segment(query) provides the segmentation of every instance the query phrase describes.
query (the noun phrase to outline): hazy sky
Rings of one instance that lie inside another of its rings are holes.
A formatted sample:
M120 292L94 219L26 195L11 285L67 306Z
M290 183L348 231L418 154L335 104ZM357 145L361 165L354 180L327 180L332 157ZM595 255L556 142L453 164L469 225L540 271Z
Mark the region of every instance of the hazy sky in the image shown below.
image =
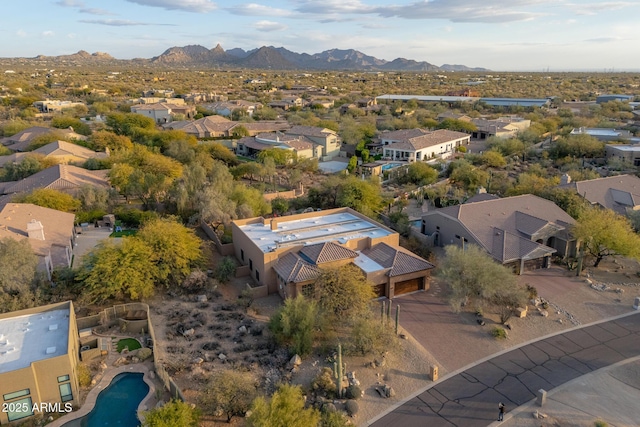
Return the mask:
M169 47L199 44L211 48L220 43L225 50L237 47L251 49L265 45L282 46L296 52L316 53L333 48L353 48L382 59L391 60L400 57L436 64L461 64L500 70L605 70L640 70L640 32L638 28L640 13L640 0L613 1L571 0L257 0L250 2L227 0L4 0L0 23L0 57L70 54L82 49L91 52L102 51L121 59L157 56Z

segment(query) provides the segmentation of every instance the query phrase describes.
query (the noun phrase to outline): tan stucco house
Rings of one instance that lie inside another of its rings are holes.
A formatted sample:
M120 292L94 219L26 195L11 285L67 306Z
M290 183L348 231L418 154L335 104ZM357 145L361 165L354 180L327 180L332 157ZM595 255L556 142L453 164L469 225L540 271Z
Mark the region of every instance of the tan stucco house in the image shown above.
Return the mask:
M399 234L384 226L349 208L338 208L269 219L260 217L233 221L233 243L236 257L257 283L268 287L268 293L279 293L283 298L294 297L299 294L310 294L313 289L313 283L323 268L334 268L350 263L356 265L373 285L376 296L389 298L409 292L428 289L430 270L434 268L432 264L399 246Z
M35 415L44 406L57 408L57 412L66 412L79 403L80 396L77 375L77 367L79 360L79 351L78 334L74 309L71 301L0 314L0 394L4 410L0 411L0 424L5 424Z

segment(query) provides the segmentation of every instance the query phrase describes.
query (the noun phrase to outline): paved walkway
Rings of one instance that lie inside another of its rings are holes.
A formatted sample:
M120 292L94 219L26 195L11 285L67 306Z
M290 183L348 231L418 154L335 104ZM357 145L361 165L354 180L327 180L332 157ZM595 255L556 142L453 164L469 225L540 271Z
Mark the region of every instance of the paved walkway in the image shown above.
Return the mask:
M609 320L573 329L526 344L477 363L463 370L452 373L388 412L367 423L376 427L414 426L445 427L485 427L497 419L497 403L503 401L510 411L535 399L538 389L551 390L579 377L605 367L640 355L640 314L636 312Z

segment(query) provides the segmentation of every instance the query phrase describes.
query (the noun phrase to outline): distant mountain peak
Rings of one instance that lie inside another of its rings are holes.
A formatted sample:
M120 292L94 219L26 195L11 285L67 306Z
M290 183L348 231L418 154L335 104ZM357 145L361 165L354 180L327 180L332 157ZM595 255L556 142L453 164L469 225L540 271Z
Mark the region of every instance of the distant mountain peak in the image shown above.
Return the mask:
M311 70L344 70L377 71L489 71L483 68L472 68L462 65L453 65L445 64L439 67L424 61L419 61L403 58L397 58L392 61L388 61L371 56L354 49L341 49L333 48L316 54L297 53L282 47L264 46L246 51L240 48L234 48L227 51L218 43L214 48L210 49L201 45L174 46L167 49L160 55L149 59L135 59L136 62L148 62L167 65L187 65L229 67L240 67L260 69L286 70L290 69ZM88 61L116 60L111 55L101 52L90 54L86 51L81 50L74 54L51 57L40 55L37 59L73 61L77 62Z

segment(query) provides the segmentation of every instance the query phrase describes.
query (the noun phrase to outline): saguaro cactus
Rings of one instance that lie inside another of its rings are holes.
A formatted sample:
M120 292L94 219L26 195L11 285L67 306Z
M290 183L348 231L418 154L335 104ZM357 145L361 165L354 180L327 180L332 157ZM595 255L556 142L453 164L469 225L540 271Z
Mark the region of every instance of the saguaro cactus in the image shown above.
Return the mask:
M341 344L338 344L338 350L337 361L334 361L334 375L337 381L337 385L336 390L338 398L342 398L344 394L344 391L342 387L342 382L344 375L344 370L346 370L346 364L343 365L342 360L342 349Z

